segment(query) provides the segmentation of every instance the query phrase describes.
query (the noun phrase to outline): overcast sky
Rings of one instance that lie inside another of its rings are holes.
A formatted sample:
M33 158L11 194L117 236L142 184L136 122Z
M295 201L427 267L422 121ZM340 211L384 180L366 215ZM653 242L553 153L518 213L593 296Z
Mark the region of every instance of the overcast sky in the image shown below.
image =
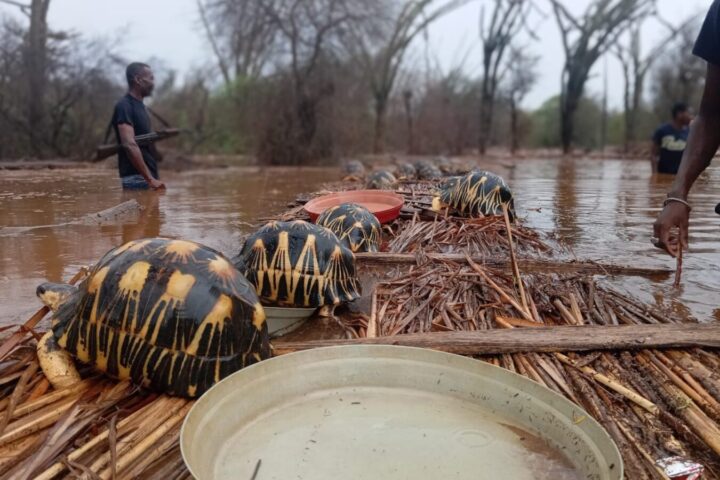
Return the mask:
M114 49L125 57L142 61L152 57L162 59L166 66L182 73L213 60L198 21L195 0L125 0L121 1L75 0L52 0L49 15L50 28L75 30L89 37L102 36L113 39ZM489 0L474 0L435 23L430 28L428 50L445 71L462 64L470 74L479 74L481 61L478 39L478 21L481 4L490 4ZM536 0L547 15L545 19L535 18L533 22L539 40L527 40L528 50L542 56L539 68L540 80L525 101L527 108L534 108L559 91L559 80L564 58L556 23L547 1ZM600 93L602 89L602 76L604 65L608 68L610 106L620 107L623 86L621 72L614 58L597 62L593 72L594 76L589 86L589 93ZM695 12L705 12L712 0L658 0L659 10L665 19L678 22ZM657 23L649 20L644 27L643 38L644 45L652 45L665 36L665 30ZM411 61L424 62L425 48L420 40L416 45ZM566 0L567 5L574 11L582 11L590 0ZM0 6L0 12L15 14L17 9L9 6Z

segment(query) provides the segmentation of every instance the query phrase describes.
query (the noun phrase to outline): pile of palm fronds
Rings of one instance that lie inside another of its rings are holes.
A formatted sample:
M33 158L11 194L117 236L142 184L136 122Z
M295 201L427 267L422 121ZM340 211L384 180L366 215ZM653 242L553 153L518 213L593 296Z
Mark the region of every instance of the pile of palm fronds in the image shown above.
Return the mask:
M387 250L391 252L412 252L420 250L427 252L457 252L459 247L474 255L509 256L509 244L506 224L502 217L487 217L471 219L445 218L439 216L431 221L418 221L416 216L412 221L400 222L393 238L389 243ZM517 252L523 254L540 253L551 254L552 249L535 231L519 225L512 225L511 228Z

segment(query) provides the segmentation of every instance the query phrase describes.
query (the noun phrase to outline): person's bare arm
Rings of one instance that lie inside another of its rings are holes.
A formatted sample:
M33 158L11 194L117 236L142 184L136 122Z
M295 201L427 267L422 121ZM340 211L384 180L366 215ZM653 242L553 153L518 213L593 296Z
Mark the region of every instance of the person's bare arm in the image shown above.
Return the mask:
M704 90L698 115L691 125L687 145L677 174L669 192L668 197L686 200L691 187L698 177L709 165L720 144L720 66L708 63ZM654 225L655 236L659 239L657 246L664 249L672 256L676 256L680 248L688 248L688 238L689 208L680 202L669 202L662 211ZM679 241L671 237L673 228L679 228L680 234Z
M652 173L657 173L658 169L660 149L658 145L653 140L651 147L651 156L650 161L651 163Z
M163 183L153 177L143 159L142 154L135 140L133 125L125 124L119 124L118 129L122 146L127 152L131 163L153 189L164 188L165 186Z

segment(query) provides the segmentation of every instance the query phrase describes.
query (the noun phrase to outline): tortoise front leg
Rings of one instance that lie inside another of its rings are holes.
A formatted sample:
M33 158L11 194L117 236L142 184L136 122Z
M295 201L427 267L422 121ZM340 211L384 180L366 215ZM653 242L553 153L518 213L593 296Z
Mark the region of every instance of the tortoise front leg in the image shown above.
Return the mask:
M60 389L68 387L80 381L81 378L74 364L73 359L70 354L61 348L57 343L56 339L50 330L39 341L37 347L37 353L40 366L43 372L54 389Z

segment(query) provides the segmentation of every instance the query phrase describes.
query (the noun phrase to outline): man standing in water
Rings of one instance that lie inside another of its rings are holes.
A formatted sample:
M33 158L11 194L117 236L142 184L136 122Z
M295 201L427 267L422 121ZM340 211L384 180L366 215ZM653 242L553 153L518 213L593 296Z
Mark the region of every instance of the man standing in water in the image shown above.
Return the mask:
M687 200L688 194L694 182L709 165L720 144L720 0L714 0L710 8L694 47L693 53L707 62L705 86L698 114L691 126L687 143L678 172L664 203L664 207L654 225L655 236L652 240L656 246L665 250L674 258L678 253L680 248L686 249L688 245L688 226L691 207ZM673 231L679 228L679 238L673 237ZM715 211L720 214L720 205Z
M676 174L678 171L684 150L686 146L689 131L688 126L692 120L692 116L687 106L683 103L676 103L671 109L672 117L672 121L659 127L655 132L652 139L653 141L651 160L652 169L653 173Z
M123 189L161 189L166 187L159 179L157 166L158 154L153 145L138 146L135 140L135 136L152 133L150 118L143 102L144 98L152 94L154 87L154 76L149 66L143 63L135 62L126 67L126 77L128 85L128 93L119 100L115 106L112 121L112 125L119 143L123 147L118 154L118 167Z

